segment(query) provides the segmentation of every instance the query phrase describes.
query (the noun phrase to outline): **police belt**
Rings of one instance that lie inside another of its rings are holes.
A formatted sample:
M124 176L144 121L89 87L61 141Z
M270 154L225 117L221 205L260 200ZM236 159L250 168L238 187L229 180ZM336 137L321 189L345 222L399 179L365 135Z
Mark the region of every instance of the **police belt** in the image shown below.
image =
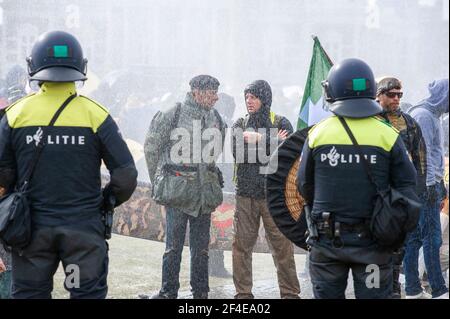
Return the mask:
M339 223L339 227L342 232L355 233L359 233L368 232L369 230L369 226L365 223L352 224L342 223L343 222ZM330 226L326 225L328 224L324 222L315 222L316 226L319 233L320 234L327 234L330 230ZM331 225L331 227L335 228L335 225Z

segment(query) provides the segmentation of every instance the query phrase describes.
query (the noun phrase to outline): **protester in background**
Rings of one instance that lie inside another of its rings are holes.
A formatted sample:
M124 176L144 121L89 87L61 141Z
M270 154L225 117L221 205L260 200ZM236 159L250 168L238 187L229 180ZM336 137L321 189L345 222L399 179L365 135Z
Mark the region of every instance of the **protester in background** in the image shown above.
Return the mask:
M5 78L6 84L8 91L8 103L11 104L15 102L21 98L27 95L26 91L26 87L28 76L24 68L19 65L14 65L8 72Z
M445 284L440 264L440 248L442 244L442 235L440 221L440 206L447 193L443 180L445 168L443 142L443 129L440 123L441 116L449 113L449 83L448 78L431 82L428 87L430 96L422 101L409 112L420 126L426 145L427 155L426 190L420 196L422 207L419 224L416 230L410 234L407 240L406 251L404 261L406 299L419 299L428 297L421 286L418 270L419 249L423 246L424 258L429 282L432 289L432 298L448 299L448 289Z
M416 169L417 175L417 187L416 185L417 195L426 191L425 179L426 177L426 149L421 130L417 122L400 108L400 101L403 95L402 88L402 83L397 78L391 77L385 77L377 80L377 100L383 108L382 115L388 123L398 130L406 147L410 158ZM400 271L405 253L404 247L402 247L392 254L394 259L393 270L393 290L392 299L401 299L401 285L399 281Z
M209 275L213 277L224 278L231 278L232 276L225 267L224 255L224 251L220 249L210 249L209 254ZM234 98L226 93L218 93L218 100L214 107L217 110L228 127L232 127L232 119L236 106ZM231 163L224 162L216 164L223 174L224 186L223 190L226 192L233 192L232 185L233 169L234 165ZM229 147L224 146L224 152L229 151ZM214 214L220 214L220 211L216 210Z
M8 105L9 104L8 99L8 91L6 85L6 81L5 81L2 79L0 79L0 119L4 114L4 110Z
M11 254L5 251L2 245L0 243L0 299L9 299L11 295ZM2 119L5 113L5 109L8 105L8 97L6 85L6 81L0 80L0 120ZM0 197L6 194L6 189L11 182L11 180L7 180L7 176L0 176L0 181L4 180L4 185L0 184Z

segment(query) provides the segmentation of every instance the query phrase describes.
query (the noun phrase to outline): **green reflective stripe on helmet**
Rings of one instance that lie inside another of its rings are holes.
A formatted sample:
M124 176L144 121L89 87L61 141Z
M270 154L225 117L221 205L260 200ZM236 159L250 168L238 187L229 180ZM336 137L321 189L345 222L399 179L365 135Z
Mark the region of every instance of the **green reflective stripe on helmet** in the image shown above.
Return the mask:
M54 57L59 58L67 58L69 54L69 51L67 46L65 45L56 45L52 47L54 48L53 49Z
M353 90L356 91L365 91L367 88L366 83L366 79L362 78L352 79L353 85Z

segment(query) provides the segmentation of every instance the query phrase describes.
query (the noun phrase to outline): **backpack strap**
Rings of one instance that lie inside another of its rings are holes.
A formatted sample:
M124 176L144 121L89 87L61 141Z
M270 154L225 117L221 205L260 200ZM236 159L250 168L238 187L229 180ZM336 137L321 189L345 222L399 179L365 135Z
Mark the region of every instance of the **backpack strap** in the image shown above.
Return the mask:
M177 102L176 105L176 109L174 115L174 117L172 119L171 126L171 130L175 129L178 125L179 120L181 111L181 106L183 105L179 102Z
M276 114L272 111L270 111L270 120L273 126L275 124L276 116Z
M242 128L245 129L248 124L249 120L249 116L247 113L243 119L242 124Z
M276 114L275 112L271 111L270 113L270 117L271 123L273 126L274 127L279 128L280 125L283 118L282 116Z
M224 122L221 115L220 114L217 109L213 108L213 111L217 119L219 120L220 124L219 128L221 132L224 128Z
M46 146L47 132L41 128L39 128L40 132L40 136L34 153L29 163L28 168L25 174L22 185L20 186L20 190L25 191L27 188L31 180L37 164L43 149ZM77 95L76 93L69 96L62 104L57 110L53 116L47 127L52 127L62 112L67 106Z
M248 113L244 118L239 118L238 120L240 125L239 125L243 130L247 126L249 119ZM238 165L235 161L233 169L233 174L232 181L236 186L238 181L237 175Z

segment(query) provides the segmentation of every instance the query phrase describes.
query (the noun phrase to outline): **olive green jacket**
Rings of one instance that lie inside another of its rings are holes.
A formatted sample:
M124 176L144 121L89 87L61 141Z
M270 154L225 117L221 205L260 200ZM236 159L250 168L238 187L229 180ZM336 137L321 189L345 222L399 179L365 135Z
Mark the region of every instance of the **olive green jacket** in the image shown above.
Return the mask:
M226 125L216 110L208 109L198 105L193 99L192 94L188 93L185 102L177 105L164 112L158 112L153 119L146 138L144 149L150 180L152 184L152 198L159 204L181 210L189 215L196 216L214 211L216 207L220 205L223 199L219 172L216 166L215 161L222 152L225 135Z

